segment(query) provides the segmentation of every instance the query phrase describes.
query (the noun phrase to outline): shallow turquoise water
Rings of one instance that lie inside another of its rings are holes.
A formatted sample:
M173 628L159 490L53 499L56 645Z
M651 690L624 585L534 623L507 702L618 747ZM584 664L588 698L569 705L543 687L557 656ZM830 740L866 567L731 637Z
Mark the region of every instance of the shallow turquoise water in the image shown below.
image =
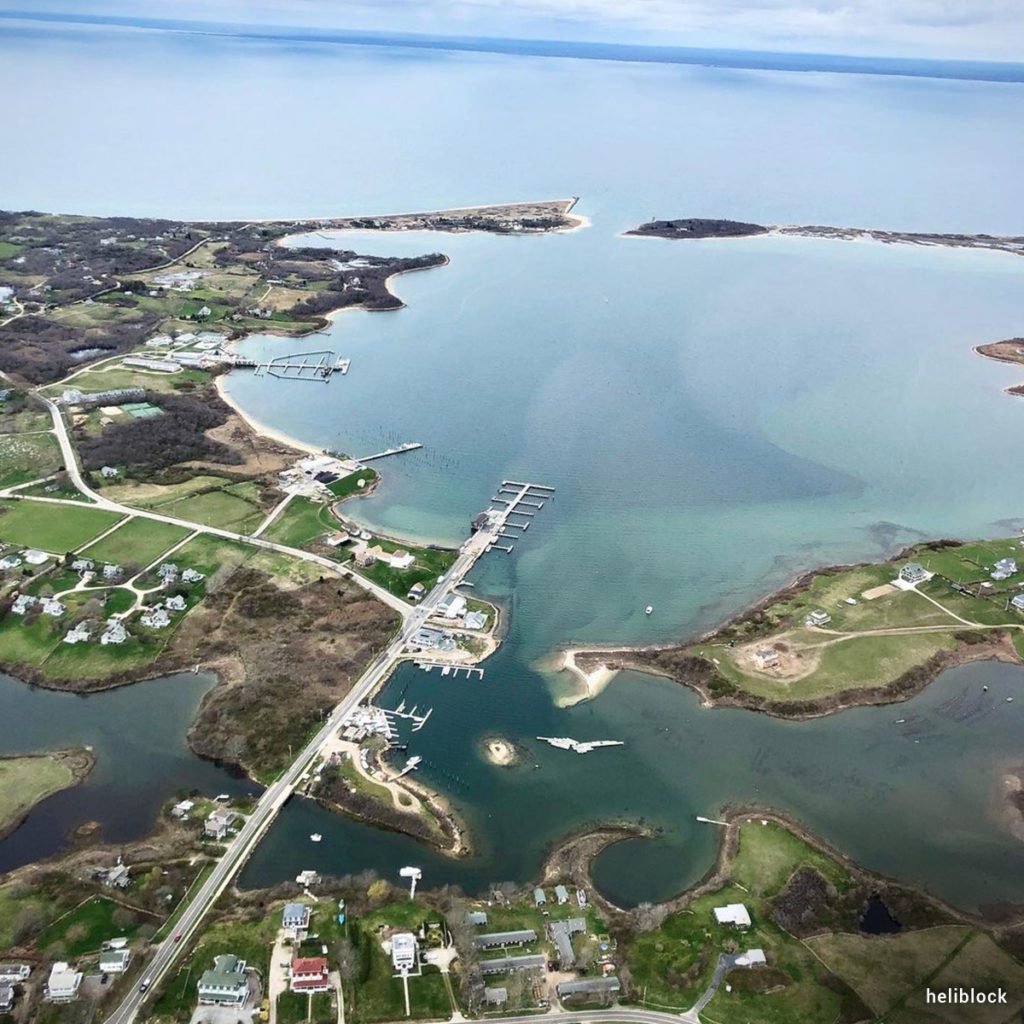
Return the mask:
M715 837L692 822L731 801L770 801L871 866L924 884L964 906L1023 897L1018 850L994 807L1002 769L1024 742L1020 715L997 701L1021 683L1019 669L977 665L948 674L906 708L852 711L817 723L789 724L738 711L703 712L680 686L624 675L596 701L566 712L553 708L553 687L531 667L555 646L572 641L651 641L696 634L807 566L883 555L920 536L972 536L1015 528L1024 497L1018 454L1024 406L998 393L1016 373L971 354L973 344L1020 333L1024 260L993 254L774 238L684 244L620 238L620 231L651 216L709 215L761 221L1024 233L1024 91L1016 86L443 54L122 33L11 28L0 40L0 90L40 81L34 101L5 111L20 157L0 168L6 206L116 213L254 217L385 212L578 193L591 229L539 238L352 236L346 244L376 252L446 251L452 265L395 281L409 307L395 314L343 313L332 326L329 343L354 361L350 375L327 384L285 386L236 374L230 392L259 418L301 438L363 454L393 440L422 440L425 450L384 462L385 483L358 511L369 522L414 535L459 541L502 477L539 479L559 489L512 558L489 557L474 579L511 608L511 634L479 686L401 671L382 699L389 704L405 689L437 709L412 749L425 755L424 777L451 793L479 835L480 857L453 866L406 841L292 802L246 872L247 882L274 880L320 862L340 871L423 862L428 882L529 878L550 840L602 815L644 817L665 830L658 843L610 851L595 868L603 887L625 902L667 894L705 871ZM535 772L501 773L478 760L475 742L490 730L521 739L548 733L625 738L627 747L579 758L540 748ZM909 735L891 723L911 714L925 724ZM303 837L317 829L328 838L314 851Z

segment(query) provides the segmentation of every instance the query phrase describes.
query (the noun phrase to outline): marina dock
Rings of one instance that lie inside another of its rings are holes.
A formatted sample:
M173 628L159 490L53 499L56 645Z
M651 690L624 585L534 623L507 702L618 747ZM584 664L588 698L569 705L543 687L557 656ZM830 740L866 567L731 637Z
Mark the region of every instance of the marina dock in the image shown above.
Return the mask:
M484 675L484 670L476 666L470 666L440 662L415 661L416 667L424 671L429 672L436 668L440 669L442 676L458 677L459 673L465 673L467 677L476 677L482 679Z
M352 360L338 357L330 350L312 352L287 354L263 361L236 355L231 361L232 366L238 368L252 368L256 376L268 376L288 380L307 380L328 381L334 373L347 374Z

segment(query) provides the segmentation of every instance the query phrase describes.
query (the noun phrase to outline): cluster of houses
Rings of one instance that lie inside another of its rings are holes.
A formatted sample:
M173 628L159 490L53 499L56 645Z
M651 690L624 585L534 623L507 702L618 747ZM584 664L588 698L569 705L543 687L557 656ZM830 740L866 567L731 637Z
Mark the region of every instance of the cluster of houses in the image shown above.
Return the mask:
M75 965L66 961L57 961L51 965L43 991L43 997L47 1002L61 1004L75 1002L79 997L85 973ZM101 976L124 975L132 964L132 952L123 936L103 942L96 964L96 969ZM30 976L32 969L30 965L22 963L1 963L0 968L0 1013L10 1012L14 1005L18 986L23 985Z
M48 553L37 549L28 548L18 553L10 552L0 559L0 571L10 571L19 568L24 564L30 566L39 566L44 564L53 557Z
M365 568L380 562L400 571L411 568L415 562L415 556L403 548L388 553L379 544L371 547L365 540L360 540L353 548L353 560L356 565Z

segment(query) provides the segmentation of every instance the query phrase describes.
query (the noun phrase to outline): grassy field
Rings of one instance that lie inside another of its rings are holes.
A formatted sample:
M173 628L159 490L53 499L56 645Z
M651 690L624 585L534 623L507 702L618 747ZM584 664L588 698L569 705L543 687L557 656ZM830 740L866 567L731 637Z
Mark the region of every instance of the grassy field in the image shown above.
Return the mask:
M37 889L18 882L11 882L0 887L0 949L8 949L21 940L18 932L21 922L27 918L39 917L44 921L53 917L57 912L57 906L53 900L39 893Z
M30 434L0 434L0 487L9 487L52 474L63 465L56 437L50 433L34 433Z
M184 528L144 518L132 518L82 552L85 556L100 561L126 565L146 566L187 536L189 531Z
M62 759L46 754L34 756L0 758L0 834L18 823L31 807L53 793L65 788L74 782L74 775L69 766Z
M62 553L78 549L121 519L118 513L76 505L59 505L25 501L8 501L0 504L0 540L10 544L36 547L54 553Z
M973 626L1024 626L1024 617L1008 604L1024 584L1024 550L1018 537L943 547L921 546L899 561L816 574L798 589L784 592L777 600L721 630L713 639L688 647L686 653L715 664L718 674L741 691L778 702L822 699L844 690L880 687L891 683L939 653L957 647L955 634ZM917 560L937 575L910 591L888 587L905 561ZM1022 570L1003 582L989 579L996 560L1007 557L1021 560ZM753 650L772 645L781 654L779 666L761 669L752 657ZM820 629L806 628L804 618L819 608L832 618ZM1024 654L1024 629L1011 631L1019 650ZM948 631L925 632L936 627L948 627ZM968 587L971 593L955 590L955 586ZM894 630L908 630L903 633L877 634Z
M380 560L368 567L358 567L350 562L349 567L396 595L405 597L411 587L422 581L429 591L440 576L453 564L458 554L452 549L418 547L376 537L369 542L370 546L380 546L385 553L404 549L414 555L416 561L408 569L398 570Z
M263 535L267 539L292 547L303 547L325 533L340 530L340 525L331 515L329 508L323 504L301 496L294 497L283 512Z
M369 467L341 478L328 485L328 489L335 497L340 499L348 497L368 488L377 480L378 476L377 472ZM359 486L359 480L363 480L363 487Z
M158 510L167 515L243 533L257 527L266 514L260 503L256 483L248 480L236 481L208 474L200 474L179 483L168 485L128 482L105 488L104 494L124 503L151 510Z
M138 925L119 925L113 920L119 909L119 904L103 897L93 897L53 922L39 936L37 942L38 948L46 950L58 943L64 956L76 957L98 950L103 941L120 936L132 936Z

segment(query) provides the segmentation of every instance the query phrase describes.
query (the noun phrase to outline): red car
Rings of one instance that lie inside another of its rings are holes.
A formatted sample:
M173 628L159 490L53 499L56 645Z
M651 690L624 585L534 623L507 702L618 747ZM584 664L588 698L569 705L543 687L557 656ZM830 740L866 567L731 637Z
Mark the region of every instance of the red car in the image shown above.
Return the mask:
M176 942L180 941L182 937L183 932L179 932L174 935L174 940L172 941Z

